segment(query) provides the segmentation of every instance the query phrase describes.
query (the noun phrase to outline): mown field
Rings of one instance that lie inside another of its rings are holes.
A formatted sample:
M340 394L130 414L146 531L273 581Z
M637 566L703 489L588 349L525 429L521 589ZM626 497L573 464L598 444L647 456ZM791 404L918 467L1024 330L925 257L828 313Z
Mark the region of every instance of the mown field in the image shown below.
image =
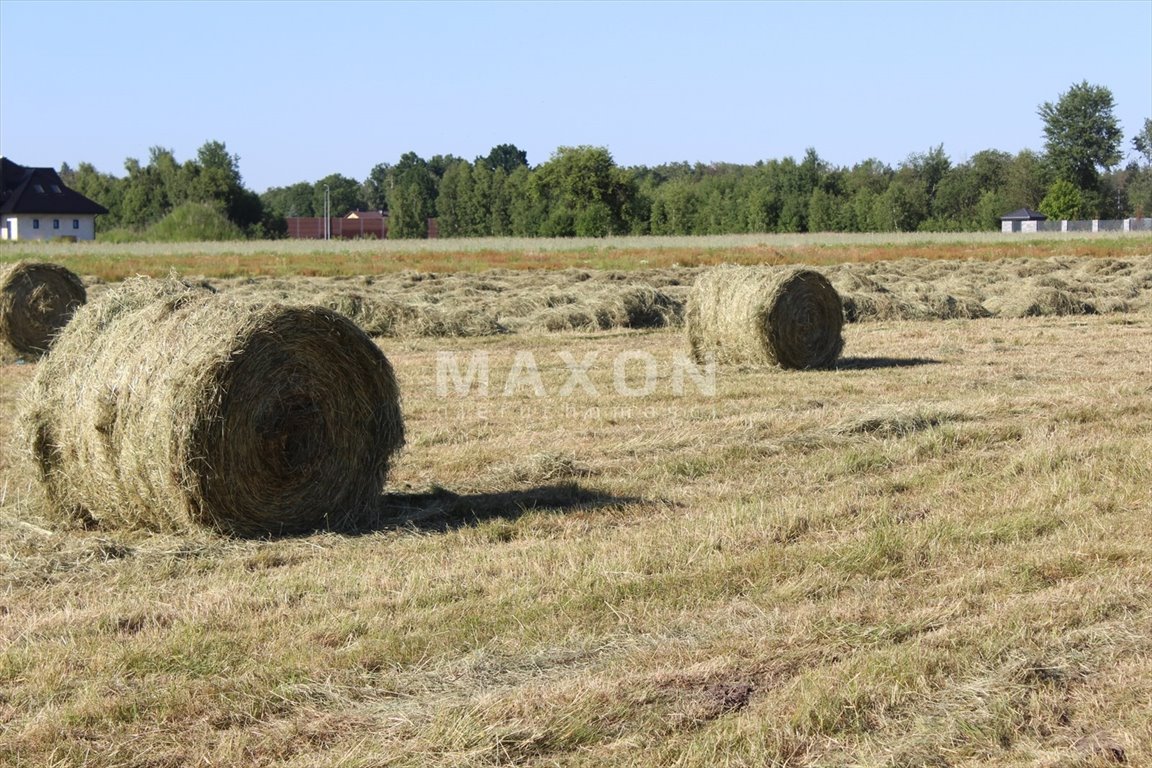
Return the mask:
M0 242L0 264L23 259L65 262L76 273L111 281L138 275L163 276L174 270L180 274L214 277L297 276L364 276L416 270L422 272L476 272L499 268L518 270L588 269L623 270L732 263L826 265L849 262L889 261L907 258L994 260L1023 256L1069 256L1124 257L1148 254L1149 233L921 233L754 235L532 239L475 238L462 240L334 241L289 240L179 244Z
M1009 242L868 245L889 258L809 256L865 312L845 326L846 349L836 370L805 372L687 368L678 305L701 266L725 259L720 245L694 264L653 247L643 263L594 266L548 251L546 270L509 267L529 251L453 275L434 268L442 252L400 268L286 278L275 271L234 272L219 254L190 254L203 268L182 271L222 292L252 292L288 302L312 297L393 316L374 330L400 381L409 438L371 523L358 532L260 540L65 527L44 514L11 417L37 366L9 358L0 371L0 764L17 766L585 766L1022 766L1052 768L1152 763L1152 239L1021 240L1025 253ZM487 393L453 376L481 358L487 363ZM96 297L116 273L80 268ZM959 255L956 247L1010 249Z

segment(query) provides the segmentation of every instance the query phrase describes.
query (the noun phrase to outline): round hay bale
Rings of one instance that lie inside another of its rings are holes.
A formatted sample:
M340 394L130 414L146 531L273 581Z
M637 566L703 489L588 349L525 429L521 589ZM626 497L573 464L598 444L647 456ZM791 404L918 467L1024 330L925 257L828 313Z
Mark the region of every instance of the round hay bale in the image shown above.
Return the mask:
M775 365L795 369L824 368L834 364L843 347L842 330L844 318L840 296L827 279L818 272L803 268L768 269L764 268L724 266L706 271L698 277L689 296L685 314L687 335L693 356L701 363L710 355L720 362Z
M0 271L0 341L5 342L18 352L38 357L48 350L57 334L68 322L77 308L86 302L86 290L80 278L63 266L47 263L18 262Z
M106 526L176 531L203 525L233 535L283 534L353 524L380 493L393 455L405 442L397 381L386 357L353 322L327 308L255 303L232 299L174 281L132 280L79 310L40 365L21 414L22 430L32 450L51 515Z

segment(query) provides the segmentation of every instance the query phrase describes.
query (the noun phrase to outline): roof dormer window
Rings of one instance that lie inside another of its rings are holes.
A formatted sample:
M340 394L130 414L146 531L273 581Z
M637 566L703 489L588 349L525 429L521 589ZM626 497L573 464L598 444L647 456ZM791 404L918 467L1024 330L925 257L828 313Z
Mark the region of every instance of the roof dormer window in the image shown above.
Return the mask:
M60 186L56 184L50 184L51 191L57 194L62 194L62 190Z
M35 192L43 194L45 191L42 185L40 184L35 184L34 183L33 188Z

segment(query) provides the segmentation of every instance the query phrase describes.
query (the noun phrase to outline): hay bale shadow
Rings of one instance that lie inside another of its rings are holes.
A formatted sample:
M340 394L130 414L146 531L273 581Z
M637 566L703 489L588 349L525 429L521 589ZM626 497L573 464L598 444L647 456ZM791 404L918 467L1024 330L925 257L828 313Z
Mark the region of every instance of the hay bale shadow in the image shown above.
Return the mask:
M572 482L549 484L514 490L463 494L437 487L425 492L395 492L382 494L374 507L359 524L344 532L354 535L399 529L414 529L426 532L446 532L476 525L484 521L497 518L512 521L535 509L545 509L569 512L646 502L642 498L613 495Z
M836 362L835 369L840 370L867 370L883 368L895 368L942 364L943 361L930 358L899 358L883 356L879 357L845 357Z

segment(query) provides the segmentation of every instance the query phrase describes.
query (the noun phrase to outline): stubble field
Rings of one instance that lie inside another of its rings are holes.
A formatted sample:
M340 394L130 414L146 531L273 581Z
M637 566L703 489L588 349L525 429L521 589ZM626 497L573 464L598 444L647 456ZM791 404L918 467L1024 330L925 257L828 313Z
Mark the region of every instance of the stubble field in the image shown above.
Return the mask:
M1148 240L1124 253L954 260L921 259L828 269L846 293L887 297L889 309L845 326L845 353L835 371L789 372L689 365L675 306L698 266L611 275L593 268L449 277L418 270L388 279L258 285L277 278L207 278L218 291L339 292L440 310L439 325L406 320L378 338L399 378L409 438L371 523L358 532L259 540L61 527L42 513L11 417L36 368L8 359L0 373L0 764L19 766L384 766L516 765L757 766L1097 766L1152 763L1152 306ZM983 308L1010 293L1002 282L1062 292L1079 312L927 314L933 296L965 297ZM635 323L620 295L646 287L671 298L659 322ZM444 321L445 301L502 326L480 334ZM511 303L540 294L575 296L546 306ZM547 321L563 308L591 322Z

